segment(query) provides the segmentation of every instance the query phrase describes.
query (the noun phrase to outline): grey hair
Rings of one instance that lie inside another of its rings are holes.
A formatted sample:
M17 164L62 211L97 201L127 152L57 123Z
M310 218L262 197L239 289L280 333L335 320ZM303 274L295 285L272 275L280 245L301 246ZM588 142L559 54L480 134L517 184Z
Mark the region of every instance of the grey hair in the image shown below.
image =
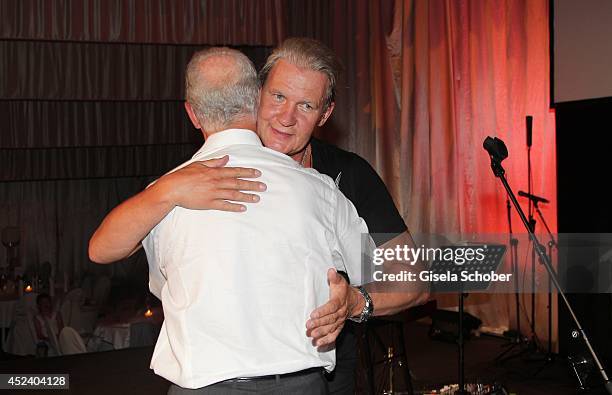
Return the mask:
M328 82L324 99L324 109L327 109L335 100L337 80L342 67L333 51L321 42L313 39L300 37L287 39L278 46L267 59L266 63L259 72L259 77L261 84L264 84L274 65L281 59L283 59L296 66L323 73L327 76Z
M235 120L245 115L256 116L259 87L259 83L254 65L244 54L239 51L225 47L212 47L196 52L192 57L186 69L185 78L185 92L186 100L193 108L196 116L205 130L219 130L225 128ZM225 57L233 60L233 64L225 69L217 70L207 73L205 62L214 57Z

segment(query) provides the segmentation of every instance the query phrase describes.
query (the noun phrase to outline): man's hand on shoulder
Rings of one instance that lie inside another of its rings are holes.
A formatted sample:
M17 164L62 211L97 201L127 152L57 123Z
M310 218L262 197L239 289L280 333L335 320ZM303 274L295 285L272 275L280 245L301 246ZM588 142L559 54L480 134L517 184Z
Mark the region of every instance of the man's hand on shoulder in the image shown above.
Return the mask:
M207 209L238 212L246 210L246 206L240 203L252 203L260 201L258 195L244 192L253 191L260 192L265 191L266 185L262 182L247 180L243 178L256 178L262 175L260 171L252 168L234 167L225 167L229 159L227 155L221 158L195 162L185 167L161 177L156 184L174 205L190 209Z
M140 248L141 242L151 230L176 206L192 209L208 209L239 212L245 210L246 206L228 201L253 203L259 201L259 196L241 191L263 191L267 188L264 183L241 179L258 177L262 174L256 169L233 167L224 167L229 161L228 155L221 158L200 162L196 162L160 178L155 184L125 201L113 209L104 219L91 238L89 245L89 256L92 261L104 264L126 258Z

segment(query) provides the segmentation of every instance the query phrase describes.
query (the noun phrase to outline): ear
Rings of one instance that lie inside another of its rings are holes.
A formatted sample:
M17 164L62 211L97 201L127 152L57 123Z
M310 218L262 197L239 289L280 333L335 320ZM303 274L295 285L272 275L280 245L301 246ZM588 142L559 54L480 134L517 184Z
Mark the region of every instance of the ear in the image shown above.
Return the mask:
M323 126L332 113L335 106L335 102L331 102L330 104L321 116L320 121L319 119L318 125L319 127Z
M196 129L202 129L202 128L198 119L196 116L194 111L191 105L187 102L184 103L185 109L193 125Z

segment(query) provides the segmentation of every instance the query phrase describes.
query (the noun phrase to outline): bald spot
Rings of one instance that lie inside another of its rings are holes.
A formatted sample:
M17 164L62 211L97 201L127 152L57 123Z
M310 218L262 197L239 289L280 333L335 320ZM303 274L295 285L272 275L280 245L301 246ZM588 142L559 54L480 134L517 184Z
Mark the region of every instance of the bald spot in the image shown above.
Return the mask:
M235 84L239 71L236 61L232 57L223 55L216 55L208 58L199 63L198 68L202 82L210 89L217 89L229 85Z

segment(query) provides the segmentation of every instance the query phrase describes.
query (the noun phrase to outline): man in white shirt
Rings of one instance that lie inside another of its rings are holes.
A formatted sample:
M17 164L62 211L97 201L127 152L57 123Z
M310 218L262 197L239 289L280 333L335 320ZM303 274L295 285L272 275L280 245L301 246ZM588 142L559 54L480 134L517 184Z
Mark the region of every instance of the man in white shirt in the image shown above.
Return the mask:
M354 154L337 149L327 149L325 154L314 145L313 132L327 122L333 110L338 70L333 52L319 41L303 38L292 38L283 42L269 57L262 78L263 87L260 98L258 130L260 137L266 146L288 155L305 167L313 167L337 180L367 221L371 232L398 235L379 247L392 248L402 245L413 245L412 239L383 182L365 160ZM92 262L109 263L125 258L139 248L144 237L175 207L204 210L244 211L246 204L258 202L257 192L265 191L265 184L256 180L262 174L254 168L227 166L228 156L193 163L175 172L163 176L156 184L123 202L107 215L90 240L89 255ZM314 310L306 323L307 333L318 347L333 345L348 318L362 322L373 316L394 314L406 308L423 303L427 300L428 294L426 287L396 291L396 282L382 284L376 283L366 292L363 288L351 287L335 270L329 270L330 297L328 302ZM354 379L357 357L355 332L344 330L345 336L336 343L338 366L328 384L331 393L354 394ZM329 166L348 155L353 160L338 166ZM419 272L419 265L407 268L401 268Z
M165 320L150 364L155 372L174 383L169 393L186 393L198 388L198 393L239 393L250 392L319 394L327 391L322 369L333 370L335 363L334 350L318 350L306 335L304 324L312 310L326 302L329 294L326 273L330 265L347 273L353 284L360 284L361 243L367 227L350 202L338 189L331 178L304 167L290 157L264 147L255 133L256 107L259 86L253 64L240 52L226 48L211 48L195 54L186 70L186 109L195 127L202 130L206 142L193 158L174 170L229 155L229 166L258 168L267 187L258 204L241 213L209 210L197 210L176 206L152 230L143 241L150 267L150 289L163 303ZM363 241L369 246L369 235Z

